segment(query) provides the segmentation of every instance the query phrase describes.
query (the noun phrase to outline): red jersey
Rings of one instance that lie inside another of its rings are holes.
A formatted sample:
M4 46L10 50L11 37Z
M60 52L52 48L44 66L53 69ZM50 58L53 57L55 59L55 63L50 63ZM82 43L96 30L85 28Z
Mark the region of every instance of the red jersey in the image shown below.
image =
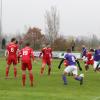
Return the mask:
M42 49L40 55L39 56L40 58L43 53L43 57L41 58L45 59L49 59L52 58L52 49L50 48L46 48L46 47Z
M88 61L91 60L93 60L93 54L90 52L89 51L86 55Z
M86 64L89 65L93 65L94 63L93 54L90 52L89 51L86 55L87 59Z
M9 43L6 48L8 53L8 57L15 56L13 57L17 57L17 55L18 45L17 45L13 43Z
M22 56L22 61L23 63L27 63L31 62L31 56L34 60L34 56L33 49L27 46L21 50L19 54L20 55Z

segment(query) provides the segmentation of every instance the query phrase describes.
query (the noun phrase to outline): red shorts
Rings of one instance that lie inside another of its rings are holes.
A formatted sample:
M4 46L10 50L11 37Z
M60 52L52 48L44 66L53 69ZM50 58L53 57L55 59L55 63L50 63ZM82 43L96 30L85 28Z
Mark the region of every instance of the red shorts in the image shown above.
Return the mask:
M93 65L94 64L94 60L90 60L85 63L88 65Z
M32 70L32 64L30 63L22 63L22 70L26 70L27 67L28 70Z
M44 64L51 65L51 60L49 59L42 59L42 63Z
M13 57L8 57L7 60L7 64L10 65L13 63L13 65L16 65L17 63L17 57L11 56Z

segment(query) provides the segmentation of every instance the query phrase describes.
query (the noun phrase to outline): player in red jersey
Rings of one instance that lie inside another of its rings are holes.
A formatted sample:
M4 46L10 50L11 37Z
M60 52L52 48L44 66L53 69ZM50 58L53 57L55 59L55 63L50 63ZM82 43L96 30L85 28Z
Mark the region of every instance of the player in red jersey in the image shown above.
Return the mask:
M17 61L17 55L18 45L16 45L16 39L14 38L12 38L10 44L9 42L6 48L6 54L5 54L7 62L6 71L6 78L8 78L8 77L10 66L13 62L14 70L14 76L16 79L17 73L17 67L16 69Z
M22 72L22 82L23 86L25 86L26 76L26 68L27 68L29 72L30 84L32 87L33 85L33 79L34 79L32 71L32 64L31 59L35 60L34 59L34 56L33 49L29 47L31 45L28 43L26 43L26 46L22 49L21 49L19 53L19 58L21 55L22 68L21 66Z
M41 55L43 55L42 58L42 65L40 73L40 75L44 75L43 74L46 64L48 65L48 74L49 76L51 71L51 67L52 55L52 49L51 49L49 44L46 44L46 48L45 46L41 51L40 55L39 56L40 59Z
M94 50L92 49L90 49L90 51L86 53L86 58L87 60L85 64L85 70L87 71L89 69L89 65L93 65L94 63L93 54Z

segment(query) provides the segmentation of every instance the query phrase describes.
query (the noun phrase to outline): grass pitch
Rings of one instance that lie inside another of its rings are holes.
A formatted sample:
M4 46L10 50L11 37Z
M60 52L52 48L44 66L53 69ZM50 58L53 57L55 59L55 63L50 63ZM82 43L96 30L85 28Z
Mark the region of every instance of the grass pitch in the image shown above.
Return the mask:
M28 70L27 73L27 77L26 86L24 87L22 87L21 82L21 72L20 63L18 66L18 78L16 79L14 79L13 69L12 65L11 67L9 75L10 79L5 79L5 69L6 63L4 59L5 58L0 58L0 100L100 100L100 73L98 72L94 72L92 66L87 73L86 71L85 73L84 69L84 65L82 62L81 65L83 68L83 73L85 74L84 83L81 87L79 84L79 82L74 80L72 76L67 77L68 79L68 85L64 86L61 78L64 67L62 66L63 67L59 70L57 67L59 63L59 60L53 60L52 69L52 71L51 76L48 76L47 73L47 66L46 68L43 76L41 77L39 74L41 65L41 61L38 61L37 64L33 63L33 70L35 81L35 83L33 87L30 87L29 83ZM80 71L79 73L81 73Z

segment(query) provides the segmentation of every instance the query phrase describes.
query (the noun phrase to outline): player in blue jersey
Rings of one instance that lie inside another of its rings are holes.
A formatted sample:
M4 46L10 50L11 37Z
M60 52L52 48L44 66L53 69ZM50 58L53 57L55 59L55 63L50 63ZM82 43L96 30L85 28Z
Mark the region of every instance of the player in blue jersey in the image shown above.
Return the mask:
M95 50L94 55L94 69L95 71L99 71L100 69L100 63L99 65L100 59L100 45L99 48Z
M67 52L64 57L61 61L58 67L60 70L61 66L61 65L65 59L66 60L68 61L68 65L64 70L64 74L63 72L62 78L64 82L64 85L67 85L67 80L66 75L67 75L72 72L75 80L76 80L80 81L80 85L84 84L83 83L83 77L78 75L78 69L76 65L76 61L77 63L79 68L82 72L82 68L80 67L80 63L79 62L76 58L71 52L71 49L67 49Z

